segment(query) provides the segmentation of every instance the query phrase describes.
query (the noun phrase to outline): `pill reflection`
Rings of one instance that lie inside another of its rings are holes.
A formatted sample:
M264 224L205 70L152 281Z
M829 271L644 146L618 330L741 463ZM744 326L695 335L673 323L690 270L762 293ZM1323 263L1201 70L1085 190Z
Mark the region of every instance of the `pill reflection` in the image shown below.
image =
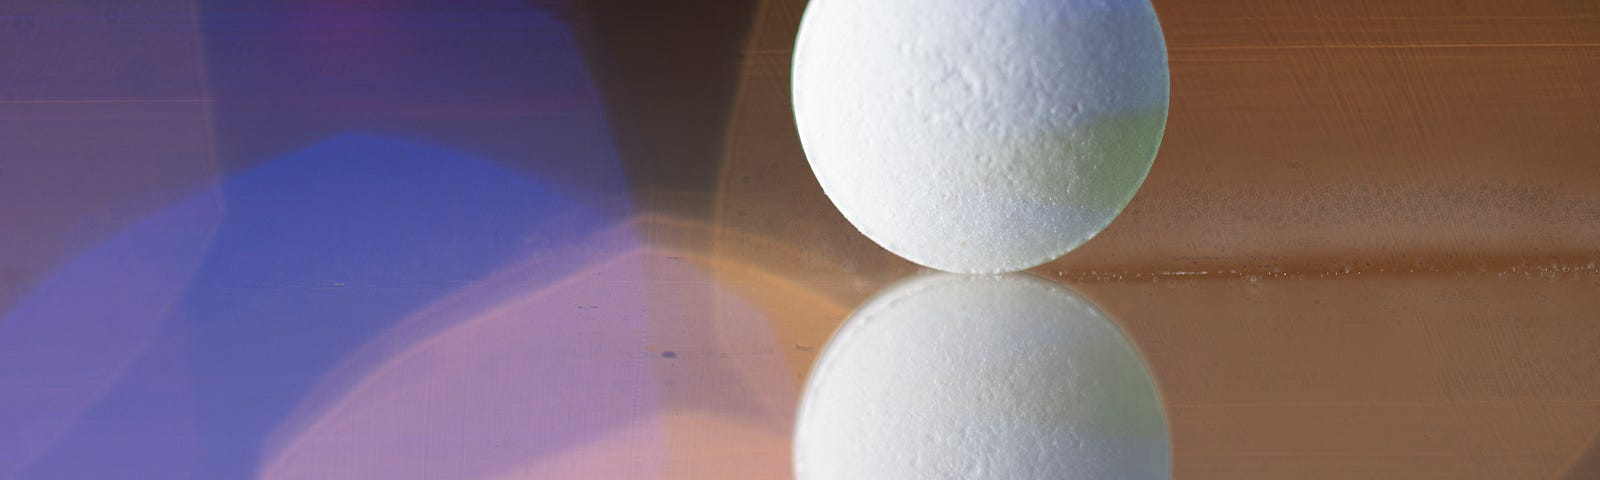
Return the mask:
M794 468L799 479L991 478L1136 479L1168 478L1170 470L1169 435L1157 389L1136 349L1111 319L1089 302L1062 285L1027 275L987 277L928 273L889 287L864 304L835 334L817 362L805 388L796 427Z

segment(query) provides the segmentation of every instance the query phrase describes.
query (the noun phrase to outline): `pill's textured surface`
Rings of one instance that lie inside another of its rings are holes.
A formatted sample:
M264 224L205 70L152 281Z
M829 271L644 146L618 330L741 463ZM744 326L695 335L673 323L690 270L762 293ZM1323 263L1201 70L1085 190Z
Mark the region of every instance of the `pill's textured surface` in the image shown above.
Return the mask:
M1168 479L1170 472L1169 437L1156 387L1137 352L1118 327L1091 304L1059 285L1030 276L976 277L932 273L897 284L870 300L836 333L819 358L808 380L796 426L795 469L799 480L968 478L975 479Z
M925 266L959 273L993 273L1025 269L1057 258L1100 232L1126 206L1150 169L1165 126L1169 91L1165 46L1155 13L1148 0L815 0L807 6L796 43L793 68L794 111L802 143L820 184L844 216L868 237L894 253Z

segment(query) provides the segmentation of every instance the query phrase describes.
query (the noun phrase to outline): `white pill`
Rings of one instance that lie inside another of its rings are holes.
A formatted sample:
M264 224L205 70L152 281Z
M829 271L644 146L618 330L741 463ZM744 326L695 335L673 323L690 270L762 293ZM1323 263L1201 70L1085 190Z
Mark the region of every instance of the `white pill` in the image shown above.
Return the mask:
M1169 94L1165 44L1150 0L812 0L801 22L793 63L793 103L801 141L820 184L843 215L868 237L895 254L925 266L958 273L996 273L1031 268L1059 257L1100 232L1126 206L1150 169L1165 126Z
M798 480L999 479L1166 479L1170 476L1169 436L1157 390L1138 353L1117 326L1091 304L1059 285L1030 276L978 277L938 274L914 278L879 293L842 326L821 354L805 388L796 425L794 460Z

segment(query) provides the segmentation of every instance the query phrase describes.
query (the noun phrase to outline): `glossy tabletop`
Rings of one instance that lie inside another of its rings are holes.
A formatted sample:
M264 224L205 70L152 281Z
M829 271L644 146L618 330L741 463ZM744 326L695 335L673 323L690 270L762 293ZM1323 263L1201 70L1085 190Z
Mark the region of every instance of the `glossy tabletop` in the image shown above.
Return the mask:
M815 183L795 135L787 75L803 0L647 2L591 0L345 2L178 0L100 1L14 0L0 5L0 479L140 478L385 479L789 478L797 406L812 364L856 308L923 270L874 246L839 215ZM1064 258L1028 272L1088 301L1123 331L1156 384L1171 442L1172 478L1600 479L1600 136L1600 3L1579 0L1350 2L1156 1L1169 51L1173 99L1165 138L1151 174L1131 205L1104 233Z

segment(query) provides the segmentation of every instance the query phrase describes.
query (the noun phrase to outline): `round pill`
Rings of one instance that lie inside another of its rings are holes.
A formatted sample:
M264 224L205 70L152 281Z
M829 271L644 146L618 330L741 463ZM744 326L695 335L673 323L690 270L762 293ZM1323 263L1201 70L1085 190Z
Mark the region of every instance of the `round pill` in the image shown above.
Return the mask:
M1167 479L1170 475L1169 435L1156 387L1139 354L1120 329L1094 306L1061 286L1032 276L983 277L937 274L917 277L885 290L857 311L826 345L806 384L797 421L794 454L797 480L966 478L1095 480L1104 479Z
M1160 26L1149 0L812 0L804 13L795 47L792 78L794 112L802 144L819 183L842 214L865 235L893 253L924 266L959 273L995 273L1028 269L1059 257L1099 233L1127 205L1149 171L1165 127L1169 94L1167 59Z

